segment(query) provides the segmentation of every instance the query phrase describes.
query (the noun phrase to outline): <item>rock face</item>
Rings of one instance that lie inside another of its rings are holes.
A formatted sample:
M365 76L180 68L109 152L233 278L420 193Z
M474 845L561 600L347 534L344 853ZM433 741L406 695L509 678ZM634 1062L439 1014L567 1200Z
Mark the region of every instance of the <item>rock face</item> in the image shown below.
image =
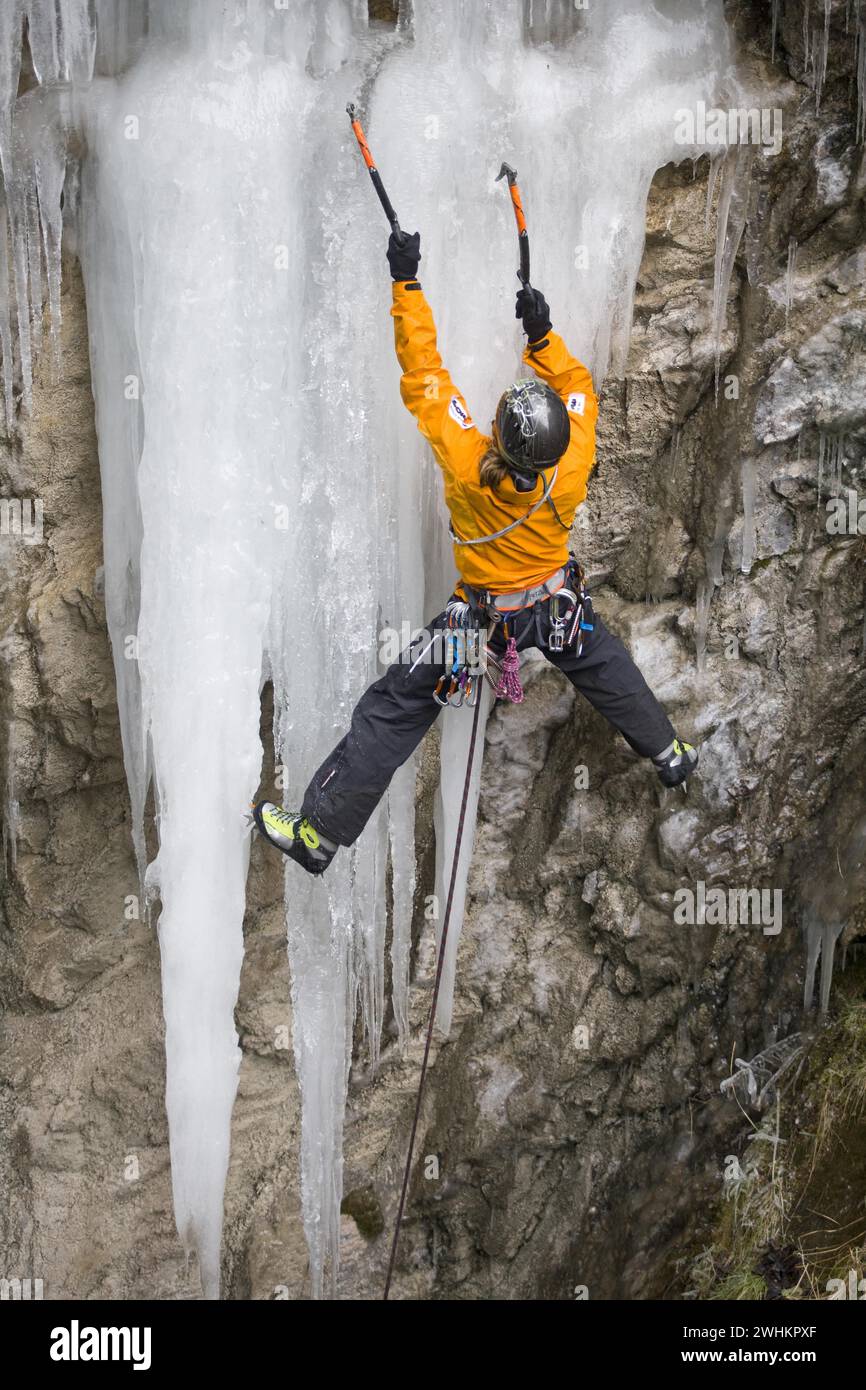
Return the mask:
M496 708L489 725L480 817L451 1040L435 1049L394 1293L405 1298L611 1298L677 1293L675 1261L692 1239L698 1209L716 1194L739 1112L718 1093L733 1054L746 1057L801 1025L804 937L840 924L850 937L863 919L866 547L846 500L858 487L866 451L866 173L851 103L854 53L840 2L832 4L827 73L816 112L820 46L804 57L803 5L788 0L770 65L770 19L757 1L732 16L762 104L784 109L785 143L777 157L757 149L739 163L736 193L749 207L729 292L716 400L712 322L715 227L704 222L709 164L660 171L651 192L628 372L604 389L597 473L575 537L604 620L625 639L683 735L703 744L701 771L686 795L661 790L651 773L539 655L525 668L526 704ZM3 495L43 500L44 539L0 538L0 718L7 869L0 906L4 1022L0 1058L0 1242L7 1276L43 1278L46 1297L196 1298L200 1291L173 1226L165 1114L158 948L140 903L100 582L101 518L83 297L75 261L64 264L62 378L54 385L43 362L32 423L2 447ZM280 864L253 849L238 1028L244 1050L226 1205L224 1297L304 1297L307 1265L297 1194L298 1092L291 1059ZM356 1069L347 1119L342 1297L380 1296L422 1048L419 1033L406 1062L387 1050L375 1079ZM682 923L682 888L782 890L782 921ZM433 973L421 907L432 876L427 807L437 751L433 738L420 781L419 893L413 1022L421 1030ZM831 495L842 494L855 528L828 530Z

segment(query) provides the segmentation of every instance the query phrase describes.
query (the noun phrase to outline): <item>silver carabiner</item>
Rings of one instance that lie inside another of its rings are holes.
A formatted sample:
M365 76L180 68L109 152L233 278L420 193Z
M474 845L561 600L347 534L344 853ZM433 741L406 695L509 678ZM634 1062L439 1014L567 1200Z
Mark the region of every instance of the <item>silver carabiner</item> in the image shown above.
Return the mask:
M433 697L437 704L444 708L448 706L449 700L447 693L444 698L440 696L440 691L444 683L448 678L447 674L443 674L438 680L433 693Z
M550 602L551 606L550 611L551 623L547 642L548 650L558 653L562 652L566 646L565 628L572 618L578 605L578 597L572 590L562 587L551 596ZM559 600L566 597L570 602L570 609L562 614Z

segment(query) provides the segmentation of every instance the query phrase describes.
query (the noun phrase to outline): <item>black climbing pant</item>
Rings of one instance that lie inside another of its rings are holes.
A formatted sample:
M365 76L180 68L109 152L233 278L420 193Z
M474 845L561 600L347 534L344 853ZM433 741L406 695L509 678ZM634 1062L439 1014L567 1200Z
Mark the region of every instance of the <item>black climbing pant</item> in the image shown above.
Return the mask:
M446 643L438 637L425 654L434 634L449 630L446 614L442 612L383 675L366 690L353 711L350 729L314 774L304 796L301 812L328 838L345 847L357 840L396 771L411 755L442 709L432 694L445 669ZM673 726L620 640L607 630L596 613L579 657L573 651L553 652L548 649L549 599L509 616L509 635L514 636L519 650L535 645L610 722L640 756L653 757L665 750L676 736ZM499 658L506 648L500 623L487 644Z

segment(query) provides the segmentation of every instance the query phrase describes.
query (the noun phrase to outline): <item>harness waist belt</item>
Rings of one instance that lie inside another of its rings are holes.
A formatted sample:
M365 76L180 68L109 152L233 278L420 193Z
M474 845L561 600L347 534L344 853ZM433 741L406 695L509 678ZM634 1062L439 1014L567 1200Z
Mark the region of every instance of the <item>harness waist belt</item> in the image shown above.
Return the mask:
M516 611L531 606L536 602L548 598L558 591L565 583L565 568L560 568L544 582L532 588L513 593L487 596L488 605L501 613Z

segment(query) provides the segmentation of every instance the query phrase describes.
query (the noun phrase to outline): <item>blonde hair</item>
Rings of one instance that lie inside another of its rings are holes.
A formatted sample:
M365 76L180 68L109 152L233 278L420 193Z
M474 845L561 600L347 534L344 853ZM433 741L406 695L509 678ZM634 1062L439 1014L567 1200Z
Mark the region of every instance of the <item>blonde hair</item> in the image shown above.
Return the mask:
M495 446L492 444L482 457L479 463L479 475L482 486L495 488L508 476L510 469L508 464Z

